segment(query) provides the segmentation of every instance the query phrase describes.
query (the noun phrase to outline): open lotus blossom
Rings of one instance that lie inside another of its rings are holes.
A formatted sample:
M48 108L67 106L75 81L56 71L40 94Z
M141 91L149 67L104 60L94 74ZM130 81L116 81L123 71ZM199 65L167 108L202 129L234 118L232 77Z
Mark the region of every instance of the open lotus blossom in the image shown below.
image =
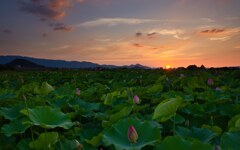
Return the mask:
M135 104L139 104L140 102L139 98L136 94L133 98L133 103Z
M128 138L131 143L134 144L137 142L138 136L137 132L132 124L131 126L130 124L128 131Z
M214 81L213 83L213 79L209 78L207 82L208 85L213 85Z
M75 92L77 96L80 96L80 89L78 88L76 88L76 92Z

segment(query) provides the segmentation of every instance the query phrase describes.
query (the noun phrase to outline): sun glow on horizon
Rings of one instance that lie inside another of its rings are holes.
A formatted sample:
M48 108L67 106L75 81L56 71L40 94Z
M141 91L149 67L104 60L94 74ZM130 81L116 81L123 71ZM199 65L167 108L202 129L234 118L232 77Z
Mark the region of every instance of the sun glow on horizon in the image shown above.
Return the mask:
M166 65L165 68L166 69L171 69L171 66L170 65Z

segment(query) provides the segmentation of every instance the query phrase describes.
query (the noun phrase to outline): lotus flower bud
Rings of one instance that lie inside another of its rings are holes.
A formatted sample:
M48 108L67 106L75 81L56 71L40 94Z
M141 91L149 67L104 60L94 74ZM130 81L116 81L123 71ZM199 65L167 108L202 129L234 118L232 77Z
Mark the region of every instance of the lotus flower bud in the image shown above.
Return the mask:
M130 124L128 131L128 138L131 143L135 144L137 142L138 136L137 132L132 124L131 126Z
M133 98L133 103L135 104L139 104L140 102L139 98L136 94Z
M54 89L51 85L46 82L43 82L41 87L40 88L41 93L44 94L48 94L53 91L54 91Z
M217 91L221 91L221 88L220 87L216 87L215 91L216 90Z
M83 145L78 142L80 141L75 140L78 150L81 150L83 147Z
M213 83L213 79L209 78L207 82L208 85L213 85L214 81Z
M220 150L219 146L215 145L214 146L214 150Z
M180 78L184 78L186 76L184 74L180 74Z
M80 92L79 87L78 89L77 87L75 92L77 96L80 96Z

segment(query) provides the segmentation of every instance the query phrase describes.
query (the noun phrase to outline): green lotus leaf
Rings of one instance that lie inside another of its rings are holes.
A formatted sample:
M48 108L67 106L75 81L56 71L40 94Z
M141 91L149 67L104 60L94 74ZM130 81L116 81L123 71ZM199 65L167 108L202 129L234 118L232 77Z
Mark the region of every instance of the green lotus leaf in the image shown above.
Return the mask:
M58 133L56 132L45 132L47 133L43 133L39 135L38 139L34 141L29 143L30 148L36 149L39 150L43 149L45 150L54 149L53 146L58 140Z
M212 145L198 141L198 140L194 141L193 140L191 150L213 150L214 148Z
M135 148L138 150L148 145L152 145L159 140L160 140L160 128L153 123L148 121L142 121L135 118L126 118L121 120L115 124L110 128L105 129L103 132L103 142L104 142L106 146L113 145L114 145L116 149L121 149L132 150L133 148L133 146L128 139L128 129L130 125L133 125L135 128L138 134L138 139L136 145L135 143Z
M175 149L180 150L191 150L191 142L189 141L187 141L182 138L178 136L170 136L166 137L161 143L160 141L160 144L156 146L155 150L177 150Z
M217 136L217 134L216 134L210 130L205 128L199 128L193 127L191 130L183 127L177 126L176 131L177 135L178 135L184 138L196 139L205 143L206 143L210 142L213 138Z
M168 136L161 142L160 143L160 144L156 146L155 150L213 150L213 146L212 146L209 144L203 143L199 141L196 141L196 140L192 142L190 141L188 141L178 136Z
M71 122L70 117L62 112L58 109L56 108L52 108L48 106L41 106L39 107L34 107L36 108L25 110L27 109L20 111L23 113L28 116L34 125L40 126L44 128L50 128L61 127L65 129L67 129L71 128L74 124L75 123Z
M80 99L75 99L71 101L70 100L69 104L71 107L78 106L78 108L81 108L88 112L90 111L97 110L100 108L100 104L96 103L94 103L86 102Z
M181 104L182 103L182 99L179 97L175 98L172 98L166 101L164 101L159 104L158 105L155 109L154 113L152 118L155 119L160 119L161 122L164 122L173 116L174 116L178 108Z
M24 139L19 142L18 143L16 146L16 150L31 150L31 147L30 149L29 144L31 140L29 137L28 139Z
M218 134L219 136L222 132L222 129L218 126L212 126L204 124L203 126L202 124L202 128L205 128L210 130Z
M114 114L111 115L109 119L109 121L103 121L102 125L105 127L114 123L120 119L127 116L131 113L132 107L125 107L123 108L118 112Z
M0 93L0 101L9 100L15 98L15 95L12 93L6 92L4 93Z
M16 106L12 106L8 108L6 107L1 107L0 110L0 116L4 116L6 119L13 120L19 118L22 114L20 113L20 109L21 111L24 107L20 105L14 105Z
M152 86L147 89L147 93L151 94L155 94L161 92L163 89L163 85L159 83L160 84L156 84Z
M240 132L226 132L222 135L221 140L221 141L220 145L223 150L238 150L240 147Z
M102 133L97 134L99 135L92 137L89 141L88 139L84 140L86 141L86 143L93 145L95 147L97 147L102 139Z
M20 134L25 132L30 126L29 124L24 124L24 122L28 119L24 118L21 118L23 119L17 119L12 121L8 124L3 125L1 129L1 132L5 134L6 136L10 136L14 134Z
M78 147L76 141L72 140L65 139L58 141L54 146L56 150L78 150Z

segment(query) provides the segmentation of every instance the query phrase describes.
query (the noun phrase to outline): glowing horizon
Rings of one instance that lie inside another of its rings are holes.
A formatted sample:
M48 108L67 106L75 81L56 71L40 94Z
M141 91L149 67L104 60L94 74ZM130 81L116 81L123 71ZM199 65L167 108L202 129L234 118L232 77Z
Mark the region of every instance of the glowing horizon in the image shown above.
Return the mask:
M236 0L204 0L200 1L188 0L174 0L170 1L166 0L157 1L153 0L148 1L138 0L125 0L121 1L115 0L45 0L41 1L35 0L2 0L0 3L0 55L20 55L38 58L53 59L58 59L70 61L88 61L100 64L125 65L134 64L140 64L152 67L163 67L169 64L171 68L180 67L185 67L192 65L211 67L240 66L240 1Z

